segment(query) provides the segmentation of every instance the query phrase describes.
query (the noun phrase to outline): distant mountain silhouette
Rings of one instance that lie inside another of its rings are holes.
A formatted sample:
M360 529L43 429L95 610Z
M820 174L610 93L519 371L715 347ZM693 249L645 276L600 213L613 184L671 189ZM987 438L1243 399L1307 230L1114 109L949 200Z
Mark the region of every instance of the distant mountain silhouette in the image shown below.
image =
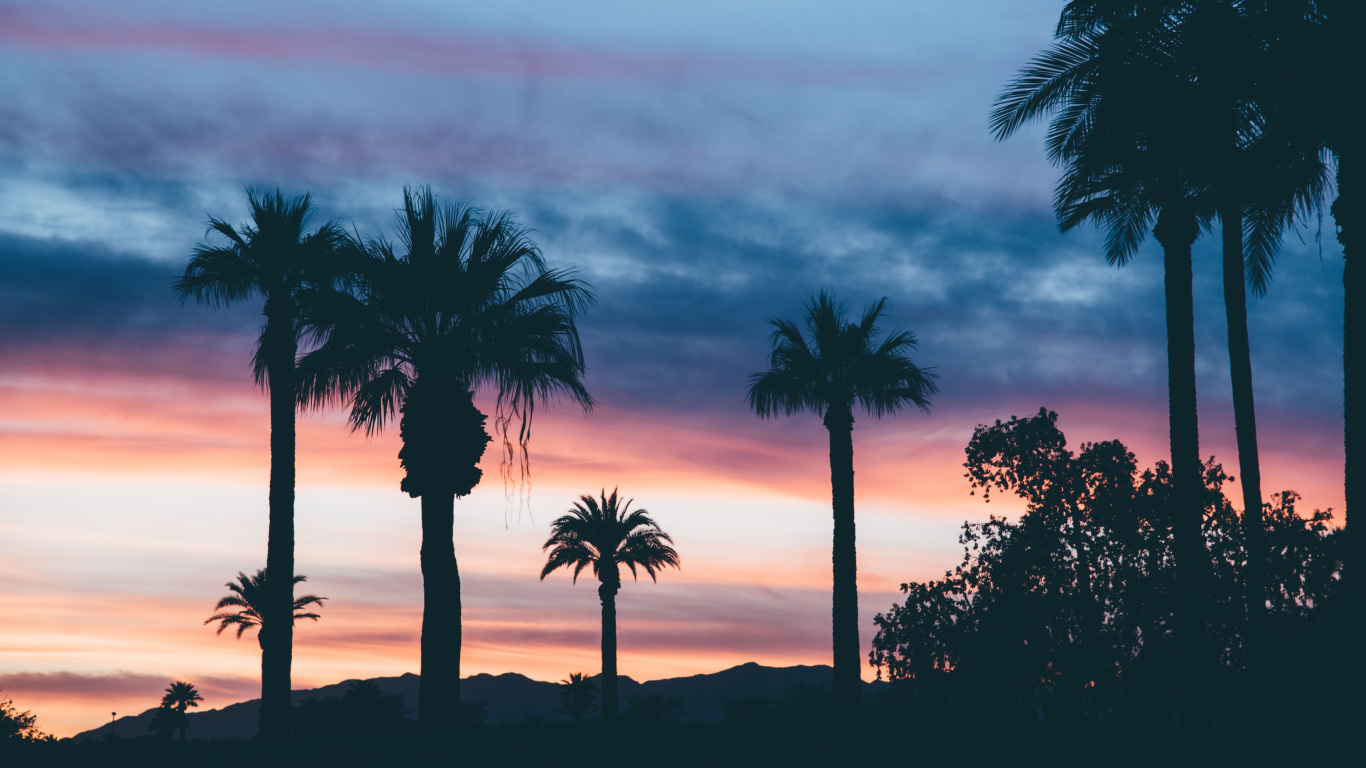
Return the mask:
M776 697L795 685L830 684L833 669L827 665L780 667L768 667L751 662L715 673L640 682L624 676L618 677L621 697L657 695L684 699L684 719L714 721L723 717L722 700L765 695ZM514 672L497 675L479 674L461 680L461 699L466 702L487 701L488 722L513 722L530 717L560 719L554 712L558 705L559 684L534 680ZM258 698L217 709L188 713L188 738L205 740L252 737L256 732L260 702ZM150 708L137 716L127 716L74 736L74 740L99 739L110 733L125 738L146 736L156 708ZM412 716L417 716L419 676L411 673L396 677L372 678L384 695L401 695ZM292 691L292 704L297 705L305 699L343 696L354 679L314 689ZM887 685L881 682L865 684L865 691Z

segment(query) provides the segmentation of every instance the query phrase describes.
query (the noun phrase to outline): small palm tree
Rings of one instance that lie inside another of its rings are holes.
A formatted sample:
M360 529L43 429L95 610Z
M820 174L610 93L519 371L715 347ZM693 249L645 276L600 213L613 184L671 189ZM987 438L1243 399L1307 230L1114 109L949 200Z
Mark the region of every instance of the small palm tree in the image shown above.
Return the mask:
M335 274L337 246L345 240L343 231L331 221L311 229L315 216L310 195L286 198L279 190L269 193L247 189L253 222L235 230L228 222L210 217L208 231L222 240L221 244L199 244L173 290L183 303L192 297L202 304L227 306L261 296L265 318L252 363L256 383L269 392L271 429L267 568L276 573L294 572L294 532L296 360L301 329L300 314L319 287L329 286ZM257 605L265 615L282 617L261 637L262 661L261 736L273 740L287 739L291 684L292 623L283 621L292 601L292 583L283 579L273 593L263 595Z
M232 593L221 598L214 608L219 611L202 623L207 624L219 622L216 634L220 634L227 628L235 626L237 639L246 631L254 627L262 628L264 614L261 608L266 593L267 569L260 569L252 576L239 572L237 583L229 582L225 585ZM306 610L310 605L320 606L326 598L313 595L305 595L293 599L293 620L308 619L317 621L321 616ZM306 582L306 575L294 575L294 584ZM264 646L264 632L258 632L258 642ZM224 611L225 607L237 609L232 611Z
M560 706L556 709L556 713L564 715L574 722L580 722L591 714L597 707L596 686L582 673L571 673L568 680L561 680L558 695Z
M774 319L769 370L751 375L748 403L763 419L806 411L822 416L829 435L834 524L832 633L835 700L845 716L852 716L861 697L861 655L858 637L853 454L852 434L855 402L874 418L896 413L911 404L928 414L936 376L931 370L918 368L907 355L918 343L911 332L897 329L879 342L877 323L886 305L885 297L869 306L858 323L847 322L844 307L823 291L806 302L805 322L808 338L794 321Z
M567 514L551 522L552 535L542 547L550 553L541 574L541 580L558 568L573 568L574 583L581 571L590 566L600 581L599 594L602 605L602 715L605 720L615 720L617 712L616 613L615 597L621 586L620 567L625 566L638 578L637 568L644 569L655 582L658 571L667 566L679 567L679 558L669 535L660 528L645 509L630 511L631 499L621 500L616 488L610 498L603 488L600 503L590 495L582 495Z
M159 727L156 720L153 724L155 730L162 728L168 723L173 721L182 741L186 738L188 723L186 712L188 707L198 707L198 702L204 700L193 684L186 682L173 682L166 690L160 705L163 710L172 710L179 716L175 718L163 718L163 722Z

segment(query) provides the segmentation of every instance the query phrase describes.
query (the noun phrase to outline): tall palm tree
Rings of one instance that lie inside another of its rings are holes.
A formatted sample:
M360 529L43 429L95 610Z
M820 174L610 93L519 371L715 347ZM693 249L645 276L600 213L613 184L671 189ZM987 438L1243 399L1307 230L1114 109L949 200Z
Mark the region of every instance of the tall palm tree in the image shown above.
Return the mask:
M807 412L821 416L829 434L833 516L834 520L832 633L833 637L833 693L837 707L848 718L857 710L861 696L861 654L858 637L853 452L852 434L855 403L875 418L897 413L910 404L928 414L936 376L931 370L917 367L908 356L918 342L910 331L894 330L879 342L877 324L886 304L885 297L868 306L858 323L847 322L845 310L831 295L823 291L807 301L805 315L806 337L794 321L774 319L769 369L751 376L747 403L763 418Z
M399 460L406 472L400 489L421 501L424 601L418 724L428 738L450 733L459 723L460 582L453 544L454 499L470 494L483 475L477 464L491 439L484 427L487 418L472 402L480 387L497 392L496 426L502 433L506 460L518 453L525 473L531 422L537 403L564 394L589 411L594 403L583 384L584 363L575 318L593 298L587 287L568 272L548 269L539 250L509 213L488 212L462 205L439 206L430 189L404 190L404 205L398 216L399 237L407 252L400 255L383 239L354 245L356 267L349 292L334 292L307 318L319 346L300 362L300 402L314 407L338 400L349 404L351 429L376 434L401 412ZM514 450L509 434L515 420L519 452Z
M602 659L602 718L611 721L616 719L618 708L616 621L616 597L621 585L621 566L629 567L634 578L638 578L637 568L642 569L656 582L657 572L668 566L679 568L679 558L669 535L660 528L645 509L630 510L632 499L620 500L616 487L609 498L603 488L600 501L589 495L582 496L567 513L551 523L552 534L542 547L550 553L539 577L543 580L558 568L573 569L573 582L583 569L590 567L601 583L598 590L602 607L601 655Z
M175 711L179 717L175 720L180 740L185 740L188 727L188 720L186 716L186 710L190 707L198 707L198 702L204 700L196 688L188 682L173 682L166 690L160 705L162 708Z
M267 569L260 569L252 576L239 572L237 583L229 582L224 585L232 592L220 599L213 610L220 611L204 621L205 625L219 622L216 633L221 635L224 630L236 626L236 636L239 640L244 632L254 627L262 627L264 614L261 609L267 592ZM293 621L304 619L318 620L321 616L306 610L311 605L321 606L326 598L313 595L295 597L293 603ZM306 582L306 575L294 575L294 584ZM264 644L264 632L258 632L258 642ZM233 608L237 610L224 612L224 608Z
M1172 467L1172 525L1180 597L1175 608L1176 633L1190 667L1181 677L1197 692L1199 676L1205 671L1205 582L1209 564L1201 533L1203 514L1196 392L1191 247L1201 228L1213 215L1207 158L1211 148L1186 130L1185 116L1202 112L1203 104L1183 51L1179 21L1163 3L1140 4L1102 0L1074 0L1065 9L1056 34L1058 42L1024 67L999 98L991 119L993 133L1001 140L1044 113L1054 113L1046 141L1050 161L1065 167L1054 200L1062 232L1092 220L1108 230L1105 251L1110 264L1126 265L1150 228L1163 249L1168 358L1169 432Z
M236 229L223 220L210 217L208 232L219 236L220 244L199 244L173 290L183 303L192 297L200 303L226 306L261 296L265 320L252 362L255 381L269 392L271 429L267 569L276 574L292 574L294 565L295 407L296 398L295 367L300 335L300 314L310 295L334 279L334 251L344 234L332 221L313 228L314 212L310 194L286 198L280 191L268 192L247 189L253 222ZM262 689L259 733L268 740L287 739L289 729L292 647L292 623L284 620L292 606L292 579L284 578L263 599L260 607L270 619L262 639Z

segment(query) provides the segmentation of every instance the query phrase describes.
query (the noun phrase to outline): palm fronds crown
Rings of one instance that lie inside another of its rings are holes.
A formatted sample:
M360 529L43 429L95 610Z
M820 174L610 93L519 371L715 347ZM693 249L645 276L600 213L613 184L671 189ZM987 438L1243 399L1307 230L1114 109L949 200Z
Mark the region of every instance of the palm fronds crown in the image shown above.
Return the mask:
M211 216L206 234L217 236L218 243L197 245L183 274L173 283L172 290L183 303L190 298L207 305L226 306L260 295L266 302L267 326L282 323L286 326L269 329L289 339L297 339L300 329L297 318L300 306L337 277L337 263L333 256L347 239L342 229L331 220L313 228L316 217L310 194L288 197L278 190L271 192L248 188L251 223L235 228L226 221ZM268 360L264 329L253 358L253 369L258 385L265 385Z
M541 574L541 580L559 568L572 569L574 582L586 567L604 583L620 584L619 566L625 566L638 578L637 568L643 569L652 579L657 581L657 573L666 566L679 567L679 555L672 546L672 539L649 515L646 509L630 510L633 499L621 499L616 488L609 497L602 489L600 500L586 494L564 515L551 522L552 534L542 547L550 553Z
M163 708L173 708L179 712L185 712L188 707L198 707L198 702L204 700L193 684L186 682L173 682L166 690L161 703Z
M851 409L856 402L875 417L895 413L910 404L928 413L931 395L937 392L933 370L918 368L907 355L918 343L910 331L894 330L879 342L878 321L886 305L885 297L870 305L856 324L847 321L844 307L824 290L806 301L805 324L806 333L792 320L774 319L769 370L751 375L748 404L763 418L809 411L824 417L831 409Z
M566 395L589 410L594 402L581 381L585 367L575 318L593 299L588 287L568 271L549 269L535 243L509 213L483 210L461 204L440 206L429 188L404 191L404 208L398 212L398 235L404 254L382 238L358 244L354 292L332 294L305 318L319 347L300 363L300 402L314 407L338 400L349 405L351 426L370 434L382 429L396 413L419 375L438 377L464 385L469 391L488 386L498 392L498 415L508 453L507 426L517 420L523 459L535 404L553 395Z
M225 585L232 593L221 598L214 608L218 612L202 623L207 624L219 622L216 634L220 634L229 627L236 627L236 637L240 638L246 630L260 626L262 621L261 607L264 603L267 574L266 569L260 569L252 576L239 572L237 583L229 582ZM317 621L321 616L306 609L311 605L321 606L326 598L313 595L304 595L294 599L293 620L310 619ZM296 575L293 580L296 585L307 580L305 575ZM237 610L224 611L225 607Z

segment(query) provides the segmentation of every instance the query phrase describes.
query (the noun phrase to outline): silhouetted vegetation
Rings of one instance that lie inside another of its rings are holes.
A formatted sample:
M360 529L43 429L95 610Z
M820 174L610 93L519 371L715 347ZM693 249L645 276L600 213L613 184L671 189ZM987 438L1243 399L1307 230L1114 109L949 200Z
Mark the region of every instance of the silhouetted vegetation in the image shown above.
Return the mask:
M1174 638L1180 586L1176 573L1172 475L1165 461L1139 473L1134 457L1119 441L1083 444L1077 453L1068 450L1054 413L1041 409L1037 415L977 428L967 450L968 478L988 499L993 490L1014 493L1028 504L1016 521L993 515L985 522L963 524L964 561L941 580L901 585L907 599L878 617L870 663L896 684L906 716L926 722L982 720L1037 724L1168 727L1186 717L1188 727L1261 720L1271 702L1265 691L1284 685L1265 670L1249 675L1246 529L1221 489L1228 478L1213 458L1201 465L1202 555L1208 571L1209 636L1217 658L1204 723L1190 723ZM1330 527L1331 511L1297 515L1295 492L1284 491L1265 507L1269 596L1265 603L1269 641L1281 650L1280 675L1302 669L1324 641L1340 592L1340 532Z
M47 741L52 740L51 736L42 732L37 726L37 717L30 711L20 711L15 706L12 699L0 699L0 745L12 742L24 742Z
M646 509L630 510L632 499L620 499L616 488L610 498L601 490L601 503L590 495L582 495L568 513L551 523L552 535L542 547L550 553L540 575L541 580L559 568L573 569L573 582L586 567L600 580L599 592L602 608L602 718L611 721L617 716L616 597L621 585L620 567L625 566L638 578L637 568L643 569L655 582L659 571L668 566L679 568L679 556L671 545L672 539L649 515Z
M293 622L285 620L292 613L294 557L295 417L297 394L296 360L302 328L300 321L310 302L338 279L337 247L345 239L342 230L331 221L311 229L315 215L310 194L287 199L282 193L247 190L253 221L236 229L223 220L210 217L208 232L217 235L222 245L199 244L173 290L182 302L192 297L201 303L226 306L261 296L265 320L252 362L254 378L270 395L271 454L267 569L274 574L289 574L259 600L257 607L265 618L259 639L262 650L262 697L260 726L263 738L286 739L289 729Z
M416 726L409 718L402 696L396 695L385 696L373 681L354 681L342 696L305 699L293 709L292 732L295 738L313 741L326 740L363 741L396 740L413 735Z
M560 681L561 688L558 694L559 705L555 712L574 722L580 722L598 710L596 687L583 673L571 673L569 679Z
M424 595L419 720L428 737L448 736L458 728L461 632L460 580L453 545L454 499L468 495L483 477L478 463L491 439L485 429L486 416L473 404L477 388L496 392L495 429L502 433L506 463L519 462L526 477L531 420L537 403L562 394L589 410L594 402L581 382L585 368L575 320L593 296L570 272L549 269L527 231L508 213L439 203L429 189L404 190L404 207L398 215L399 236L408 252L400 254L384 239L347 243L347 290L324 292L309 305L305 322L318 346L300 361L299 403L317 407L337 403L349 406L351 427L373 435L400 414L402 491L421 500ZM517 451L508 433L516 423Z
M852 429L855 403L876 419L912 405L928 414L931 395L936 392L934 372L917 367L908 356L917 343L912 332L895 330L880 341L877 323L887 303L885 298L867 307L858 323L847 322L844 307L823 291L807 301L802 328L790 320L774 319L769 369L751 376L747 403L763 418L807 412L821 416L829 434L834 527L832 555L833 581L832 615L834 694L844 715L852 717L859 704L861 653L858 626Z
M262 626L264 614L262 608L267 592L266 581L267 569L259 569L253 577L239 571L237 583L229 582L225 585L232 593L221 598L213 609L219 611L202 623L220 622L215 633L220 634L227 628L235 626L238 640L249 629ZM313 595L304 595L293 599L293 621L304 619L318 620L320 615L305 610L311 605L320 606L326 598ZM294 584L306 582L306 575L294 575ZM223 611L224 607L237 610ZM258 632L258 643L261 637Z

